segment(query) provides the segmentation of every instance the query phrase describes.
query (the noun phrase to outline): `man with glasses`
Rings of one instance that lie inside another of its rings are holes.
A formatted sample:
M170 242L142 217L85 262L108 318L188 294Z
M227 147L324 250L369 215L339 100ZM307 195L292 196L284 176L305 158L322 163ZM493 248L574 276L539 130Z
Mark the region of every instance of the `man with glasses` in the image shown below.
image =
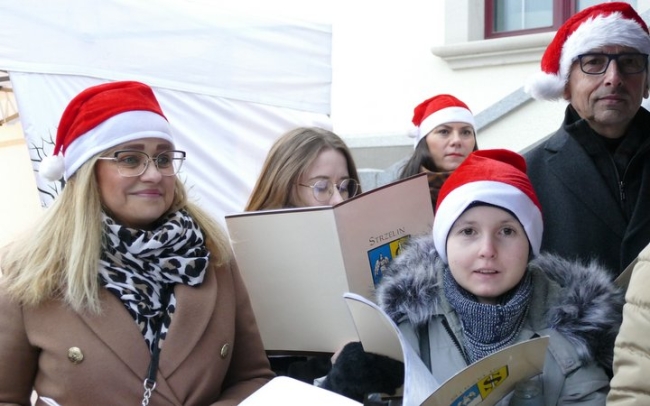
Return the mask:
M525 154L529 175L542 205L544 214L544 234L541 248L568 258L578 258L586 261L594 259L605 265L617 276L650 241L650 113L640 104L648 95L648 55L650 51L650 38L646 24L628 3L612 2L590 7L573 16L557 32L541 60L541 71L527 82L525 90L538 100L553 100L563 98L569 102L562 125L549 139Z

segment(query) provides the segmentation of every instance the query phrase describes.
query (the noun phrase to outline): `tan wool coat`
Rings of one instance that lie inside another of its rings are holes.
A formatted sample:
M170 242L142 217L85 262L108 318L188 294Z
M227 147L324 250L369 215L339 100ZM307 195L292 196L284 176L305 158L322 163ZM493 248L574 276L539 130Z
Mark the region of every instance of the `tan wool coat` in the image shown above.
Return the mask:
M78 314L60 301L49 301L35 308L24 308L11 301L0 290L0 405L29 405L33 388L41 396L51 398L64 406L140 405L143 397L143 383L150 361L150 352L137 325L120 300L103 289L100 295L103 308L101 315ZM273 377L266 357L247 293L235 261L224 266L209 268L202 286L194 287L179 285L175 287L177 305L168 333L161 350L157 383L149 405L225 406L237 404ZM45 405L40 399L36 405Z

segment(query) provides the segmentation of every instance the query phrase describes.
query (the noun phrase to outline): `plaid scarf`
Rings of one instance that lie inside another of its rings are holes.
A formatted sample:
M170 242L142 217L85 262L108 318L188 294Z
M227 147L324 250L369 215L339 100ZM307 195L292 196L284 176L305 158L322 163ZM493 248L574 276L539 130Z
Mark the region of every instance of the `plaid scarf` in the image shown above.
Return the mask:
M464 338L464 345L470 362L473 363L513 343L521 330L526 315L528 310L532 291L532 279L530 274L527 270L519 284L500 298L500 303L495 305L479 303L474 295L462 288L455 280L447 266L444 272L443 280L445 296L461 321Z

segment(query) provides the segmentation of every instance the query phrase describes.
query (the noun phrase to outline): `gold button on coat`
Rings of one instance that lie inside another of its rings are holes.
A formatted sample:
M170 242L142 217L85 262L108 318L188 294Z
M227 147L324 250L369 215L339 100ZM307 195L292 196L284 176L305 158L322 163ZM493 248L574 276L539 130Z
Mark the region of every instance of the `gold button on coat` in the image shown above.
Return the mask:
M84 356L80 348L76 347L70 347L68 351L68 359L74 364L78 364L82 362L84 358Z
M223 345L221 349L220 354L222 358L226 358L228 356L229 352L229 344L227 343Z

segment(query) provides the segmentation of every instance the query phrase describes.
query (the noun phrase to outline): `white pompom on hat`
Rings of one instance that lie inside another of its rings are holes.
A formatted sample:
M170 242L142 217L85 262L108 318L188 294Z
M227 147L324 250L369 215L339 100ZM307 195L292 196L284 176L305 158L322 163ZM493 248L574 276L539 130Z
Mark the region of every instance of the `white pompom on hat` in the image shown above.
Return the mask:
M440 94L426 100L415 107L412 122L415 127L409 132L409 136L415 137L414 147L417 146L421 139L423 138L436 127L442 124L456 122L467 123L471 125L476 133L476 126L475 119L471 111L465 103L453 96L448 94Z
M143 83L131 81L123 81L101 84L84 90L71 100L62 115L57 131L55 146L52 155L44 158L39 167L39 175L52 182L63 178L67 180L89 159L107 149L129 141L145 138L161 138L173 143L171 128L151 88Z
M534 255L538 255L541 247L543 228L541 206L526 172L526 162L521 155L505 149L475 150L465 159L443 184L438 197L432 231L435 248L444 262L448 262L446 247L448 235L453 225L468 207L474 203L484 203L507 209L515 215L525 231Z
M645 22L628 3L620 2L609 2L596 5L585 9L568 19L558 30L552 41L548 46L541 60L541 71L528 78L523 89L537 100L554 100L562 98L572 64L580 55L607 45L615 45L633 48L642 53L650 54L650 38L648 28Z

